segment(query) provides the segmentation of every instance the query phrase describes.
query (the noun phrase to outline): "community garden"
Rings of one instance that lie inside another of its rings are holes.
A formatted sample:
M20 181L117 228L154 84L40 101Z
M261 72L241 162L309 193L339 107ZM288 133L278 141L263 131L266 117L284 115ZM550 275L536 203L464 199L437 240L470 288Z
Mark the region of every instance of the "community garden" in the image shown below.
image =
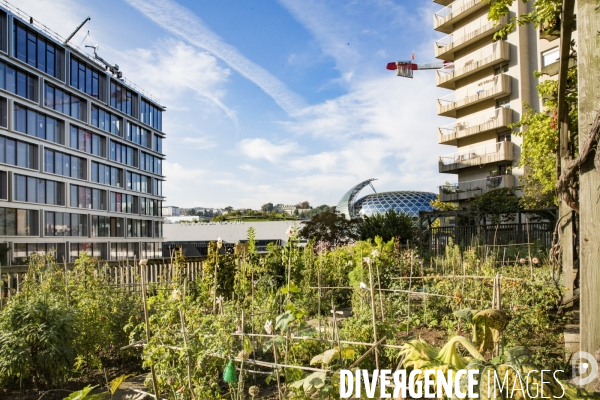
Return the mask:
M252 230L247 243L238 245L233 254L225 254L219 242L210 243L209 256L194 273L180 252L174 252L165 269L158 269L146 260L129 262L133 277L127 285L109 267L83 253L71 269L56 262L52 253L29 257L29 270L18 291L2 299L0 318L0 395L18 397L20 393L37 393L27 398L110 398L120 383L133 375L145 375L145 392L165 399L340 399L340 369L414 369L519 371L509 374L511 389L520 376L539 383L539 370L563 370L545 390L571 400L593 395L565 382L571 377L570 363L564 347L563 327L571 316L563 301L560 270L547 259L545 250L535 244L500 246L459 246L450 242L443 255L435 256L394 239L385 242L379 238L333 247L328 243L311 241L301 248L294 231L285 246L270 246L267 254L256 254ZM498 398L513 398L510 391L497 394ZM530 394L518 391L515 398L529 398ZM485 384L480 384L481 397L486 399ZM73 390L73 381L82 387Z

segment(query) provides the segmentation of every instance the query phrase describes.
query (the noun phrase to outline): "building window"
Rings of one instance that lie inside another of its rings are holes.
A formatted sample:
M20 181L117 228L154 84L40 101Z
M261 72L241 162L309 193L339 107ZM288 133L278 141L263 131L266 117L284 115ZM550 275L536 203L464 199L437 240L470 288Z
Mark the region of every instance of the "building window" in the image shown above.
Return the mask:
M1 10L0 11L0 51L7 52L8 45L7 26L7 16L5 12Z
M498 134L497 142L503 142L505 141L510 142L511 140L511 131L506 131Z
M46 219L45 232L45 236L81 236L88 237L88 219L87 214L76 214L57 212L49 212L45 212Z
M104 190L70 184L70 207L100 210L106 210L106 191Z
M39 236L39 225L38 210L29 210L12 208L0 207L0 236Z
M124 86L111 80L110 87L110 106L118 110L131 116L135 115L134 114L134 99L138 98L135 93Z
M91 178L92 182L94 182L117 187L123 187L123 171L122 169L99 163L95 162L91 162Z
M7 171L0 171L0 199L3 200L8 200L8 175Z
M122 193L112 192L110 194L110 212L119 212L126 213L139 214L138 201L138 196L130 195Z
M92 215L92 237L124 237L124 219L120 218L104 216Z
M75 57L71 56L70 75L70 85L75 88L85 93L102 101L105 101L104 95L105 75L101 73Z
M152 178L146 176L131 172L127 171L126 176L126 189L133 191L152 194Z
M63 126L63 122L59 120L18 104L14 102L14 130L28 135L59 144L64 144Z
M138 167L138 152L135 148L110 140L110 150L109 159L116 162L125 164L134 167Z
M158 157L153 156L147 153L141 152L140 161L140 169L159 175L162 175L162 159Z
M162 252L162 243L158 242L141 242L141 258L146 259L161 258L163 257Z
M74 262L78 258L81 253L86 252L90 256L103 260L107 260L107 243L70 243L69 262Z
M0 62L0 88L8 91L9 92L33 101L37 101L37 78L36 76L18 68L12 66L3 62Z
M28 143L2 136L0 136L0 163L3 163L15 166L32 169L37 169L37 146Z
M59 175L80 179L87 180L87 160L76 156L72 156L64 153L48 149L45 149L44 159L44 168L45 172L52 173Z
M152 192L153 194L158 196L162 196L162 181L157 179L154 179L153 182L153 190Z
M121 242L119 243L111 243L111 255L110 253L111 260L119 260L139 258L138 243L125 243Z
M511 175L512 173L512 165L510 164L505 164L503 165L498 165L498 175Z
M141 102L140 121L150 126L155 129L162 131L162 110L146 101L142 99Z
M8 103L6 98L2 97L0 97L0 127L7 128L8 128Z
M152 220L127 219L127 237L152 237Z
M129 128L127 132L127 135L126 139L144 147L150 148L152 143L151 142L151 134L149 130L141 128L136 125L129 123Z
M142 197L141 200L141 214L149 216L162 216L162 200L156 200L148 198Z
M86 121L86 117L85 113L86 107L86 100L61 89L45 83L44 87L45 93L44 102L45 106L59 112L82 121Z
M16 22L14 25L14 57L54 77L63 80L62 69L64 61L64 53L62 49L51 42L31 31Z
M155 221L154 224L154 237L157 238L162 238L163 236L163 222L159 221Z
M104 136L89 132L83 129L73 125L70 126L70 136L69 147L101 157L106 157L106 139Z
M559 61L560 56L559 49L558 47L553 48L553 49L543 52L541 56L542 60L542 67L544 67Z
M65 183L45 179L15 174L14 175L13 183L14 189L14 200L17 201L64 206L65 204Z
M496 108L506 108L510 107L510 97L506 97L496 100Z
M153 150L159 153L162 153L162 144L163 138L157 135L154 135L154 141Z
M114 114L107 111L95 105L92 105L91 110L91 124L114 135L123 137L122 136L121 128L122 124L122 119Z
M65 254L65 243L14 243L14 264L26 264L27 260L26 259L35 253L54 253L56 261L61 262L64 260Z

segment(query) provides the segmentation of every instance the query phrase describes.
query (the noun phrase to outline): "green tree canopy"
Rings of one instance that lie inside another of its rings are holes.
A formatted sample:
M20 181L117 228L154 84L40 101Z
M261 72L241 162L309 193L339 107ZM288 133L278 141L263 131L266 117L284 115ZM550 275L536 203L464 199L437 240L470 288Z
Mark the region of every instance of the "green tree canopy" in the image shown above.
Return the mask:
M329 210L313 216L309 221L303 222L304 226L299 232L299 236L306 239L314 239L318 241L323 241L329 243L334 246L344 245L352 242L358 239L357 226L357 220L349 220L343 215L334 211Z
M416 226L411 217L405 213L398 212L393 209L383 214L375 214L370 216L366 216L358 223L358 229L361 240L373 239L377 236L381 237L385 243L393 238L399 238L403 244L416 237Z

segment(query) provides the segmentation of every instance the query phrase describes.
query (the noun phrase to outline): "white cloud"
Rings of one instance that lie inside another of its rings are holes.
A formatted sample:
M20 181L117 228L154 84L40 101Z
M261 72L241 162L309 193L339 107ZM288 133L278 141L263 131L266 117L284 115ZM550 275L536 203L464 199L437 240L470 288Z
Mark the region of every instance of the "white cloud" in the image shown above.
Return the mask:
M225 62L233 69L257 85L277 103L287 114L293 114L304 105L304 100L288 89L285 85L266 70L246 58L234 47L225 42L217 35L205 26L201 19L188 9L170 0L125 0L131 5L164 29L175 35L184 39L193 45L208 51Z
M254 138L252 139L245 139L241 141L238 146L242 153L251 158L256 159L263 159L273 163L280 162L284 156L285 156L298 151L298 146L295 142L290 142L279 144L275 144L264 138Z
M185 137L182 141L186 147L202 150L216 147L216 143L209 137Z

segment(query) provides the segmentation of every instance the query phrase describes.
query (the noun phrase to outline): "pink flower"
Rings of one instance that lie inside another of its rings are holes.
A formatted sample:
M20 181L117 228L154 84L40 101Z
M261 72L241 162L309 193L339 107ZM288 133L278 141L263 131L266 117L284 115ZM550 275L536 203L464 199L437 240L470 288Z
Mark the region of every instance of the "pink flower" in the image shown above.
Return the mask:
M533 264L538 264L539 262L538 258L533 258L532 261Z
M522 264L525 264L526 260L523 258L522 258L518 261Z

